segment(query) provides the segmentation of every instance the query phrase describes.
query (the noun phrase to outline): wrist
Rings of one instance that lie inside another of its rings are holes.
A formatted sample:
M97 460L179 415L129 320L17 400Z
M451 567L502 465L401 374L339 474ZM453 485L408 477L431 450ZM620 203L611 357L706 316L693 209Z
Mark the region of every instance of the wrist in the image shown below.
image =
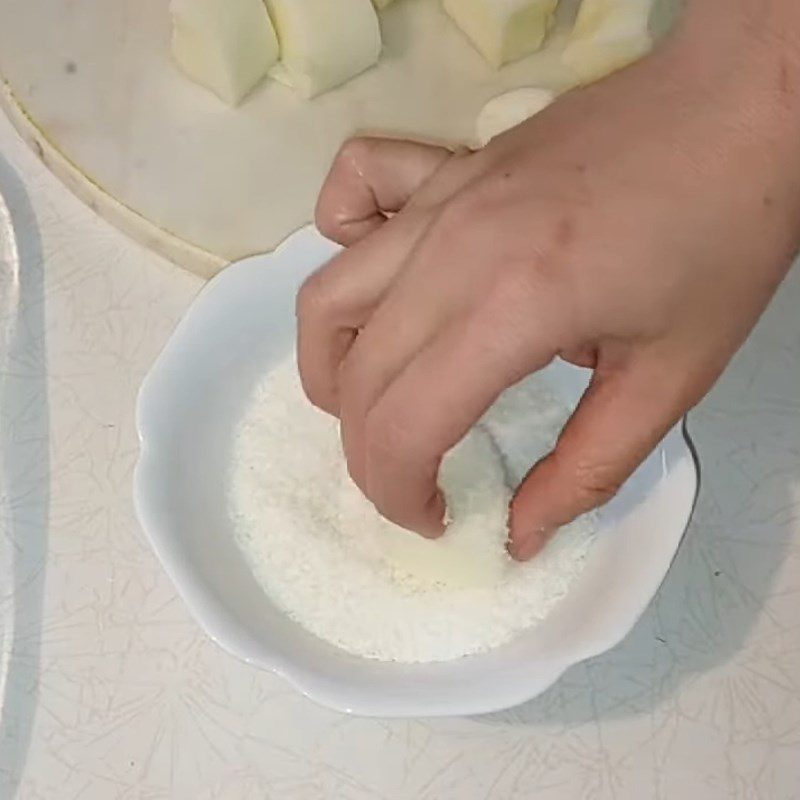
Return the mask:
M800 0L686 0L687 7L673 34L654 58L654 67L669 77L676 87L688 88L710 108L717 109L720 115L732 114L752 129L755 136L762 134L775 146L783 145L797 155L800 170Z
M685 8L678 25L679 35L702 38L707 41L726 40L732 44L746 42L752 46L778 48L800 65L800 5L794 0L683 0Z
M780 230L775 235L776 241L790 240L796 247L800 233L800 0L686 0L686 12L672 34L645 67L658 78L675 103L667 105L692 120L690 142L701 154L700 158L734 164L741 183L764 195L764 204L781 210L773 222Z
M800 81L800 2L796 0L685 0L686 7L665 50L686 69L696 76L711 81L724 79L742 81L754 79L772 69L773 74L784 72L791 78ZM796 94L800 105L800 90Z

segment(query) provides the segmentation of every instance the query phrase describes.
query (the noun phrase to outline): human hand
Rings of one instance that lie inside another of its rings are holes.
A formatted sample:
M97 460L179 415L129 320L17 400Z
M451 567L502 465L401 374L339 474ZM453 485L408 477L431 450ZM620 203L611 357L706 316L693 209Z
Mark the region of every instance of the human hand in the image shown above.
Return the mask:
M547 111L471 154L406 142L360 139L344 146L320 195L318 227L348 248L307 282L298 297L300 372L310 400L341 419L344 448L352 478L387 518L430 537L441 533L444 508L436 483L439 461L505 389L558 356L594 370L590 386L551 454L536 465L518 490L511 509L511 554L522 560L532 557L559 526L609 500L669 429L704 396L748 334L786 272L800 235L800 164L798 100L785 87L800 89L800 73L766 53L745 63L719 65L699 76L681 38L657 55L590 88L567 95Z

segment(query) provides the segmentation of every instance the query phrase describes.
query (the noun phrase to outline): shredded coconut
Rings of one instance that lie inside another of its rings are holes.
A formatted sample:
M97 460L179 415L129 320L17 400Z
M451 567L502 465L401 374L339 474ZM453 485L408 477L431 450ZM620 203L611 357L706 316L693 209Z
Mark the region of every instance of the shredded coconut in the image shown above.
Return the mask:
M380 516L349 479L343 459L337 421L310 406L303 394L293 358L273 369L257 387L236 430L229 480L229 503L239 545L257 579L273 602L307 630L348 652L379 660L403 662L445 661L497 647L543 619L581 571L593 537L594 519L591 514L562 529L541 555L525 565L513 562L505 552L507 508L511 493L533 463L551 449L570 410L535 376L506 392L478 425L444 460L439 477L452 522L443 538L431 542L397 527Z

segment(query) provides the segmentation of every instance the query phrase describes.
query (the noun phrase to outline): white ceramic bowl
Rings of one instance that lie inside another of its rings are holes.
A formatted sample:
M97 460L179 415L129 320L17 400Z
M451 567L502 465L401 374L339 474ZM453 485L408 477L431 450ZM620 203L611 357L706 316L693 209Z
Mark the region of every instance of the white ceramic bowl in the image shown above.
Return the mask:
M294 346L294 296L303 279L337 250L310 227L292 236L276 253L247 259L228 268L205 288L185 316L142 386L137 413L142 452L136 469L134 496L138 517L157 554L195 617L211 637L237 657L282 675L308 697L324 705L360 715L399 716L461 715L494 711L516 705L544 691L570 666L613 647L627 634L647 606L667 572L689 520L697 488L697 473L692 451L680 426L674 429L601 515L601 529L582 575L545 621L505 646L488 653L430 665L401 665L367 660L342 652L309 634L274 607L255 580L236 545L226 507L224 482L235 426L257 381ZM575 402L587 382L584 372L559 363L547 370L553 386Z

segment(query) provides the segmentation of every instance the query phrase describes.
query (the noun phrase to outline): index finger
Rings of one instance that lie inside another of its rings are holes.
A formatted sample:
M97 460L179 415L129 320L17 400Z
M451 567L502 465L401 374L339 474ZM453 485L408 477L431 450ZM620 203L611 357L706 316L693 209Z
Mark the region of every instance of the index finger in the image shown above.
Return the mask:
M695 380L693 373L677 362L670 370L668 359L645 353L622 367L606 371L596 370L590 386L562 432L553 452L536 464L521 485L512 503L510 549L515 558L526 561L536 555L561 526L609 501L673 426L701 394L698 388L706 388L707 380Z

